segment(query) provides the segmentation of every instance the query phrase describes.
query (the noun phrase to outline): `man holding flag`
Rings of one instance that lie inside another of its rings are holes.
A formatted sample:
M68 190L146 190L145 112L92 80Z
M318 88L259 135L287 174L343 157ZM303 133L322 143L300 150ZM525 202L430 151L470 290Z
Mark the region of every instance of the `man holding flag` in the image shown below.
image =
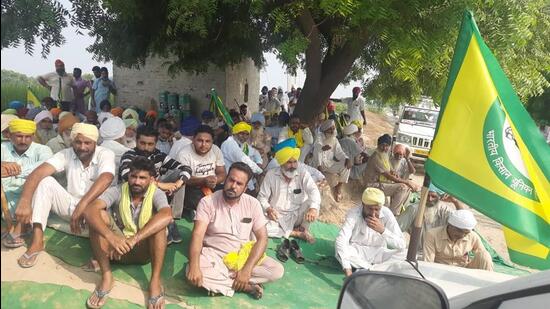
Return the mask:
M503 225L511 260L519 264L540 269L550 269L550 153L550 149L517 96L499 64L483 40L471 13L466 12L462 25L442 102L435 139L425 167L435 185Z

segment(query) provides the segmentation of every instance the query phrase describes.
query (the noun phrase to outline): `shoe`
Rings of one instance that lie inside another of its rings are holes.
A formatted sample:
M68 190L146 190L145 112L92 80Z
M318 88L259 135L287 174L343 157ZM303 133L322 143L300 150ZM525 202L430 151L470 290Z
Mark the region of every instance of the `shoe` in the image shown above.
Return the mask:
M171 245L173 243L173 239L171 226L170 223L167 228L168 228L167 239L167 246Z
M182 242L182 238L177 228L177 226L174 222L169 225L170 227L171 232L172 242L177 244Z
M276 256L280 261L284 263L285 262L287 261L290 255L290 242L289 240L285 238L279 246L277 247Z

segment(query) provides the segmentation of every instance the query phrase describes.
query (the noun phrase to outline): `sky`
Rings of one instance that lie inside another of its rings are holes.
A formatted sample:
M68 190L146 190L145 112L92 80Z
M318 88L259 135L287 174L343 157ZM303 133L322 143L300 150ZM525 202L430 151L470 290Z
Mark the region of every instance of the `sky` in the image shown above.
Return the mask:
M93 39L87 35L81 35L76 33L76 29L70 26L63 30L63 34L66 39L66 43L59 47L51 48L51 52L46 59L42 58L40 54L40 46L37 45L33 56L26 54L22 45L16 48L2 49L1 54L1 69L11 70L22 73L29 76L35 76L54 71L54 63L56 59L62 59L65 63L68 71L72 71L72 68L77 67L81 68L84 73L91 73L91 68L96 65L101 66L106 66L112 72L112 63L105 63L99 62L93 59L93 55L86 51L86 48L93 43ZM305 77L305 72L298 72L296 77L288 76L282 63L278 61L275 55L271 53L265 53L267 64L260 72L260 85L266 85L271 88L281 86L285 91L289 90L292 85L298 87L303 84ZM340 85L333 94L332 97L344 97L351 96L351 90L355 85L353 83L347 86ZM359 81L355 84L359 87Z

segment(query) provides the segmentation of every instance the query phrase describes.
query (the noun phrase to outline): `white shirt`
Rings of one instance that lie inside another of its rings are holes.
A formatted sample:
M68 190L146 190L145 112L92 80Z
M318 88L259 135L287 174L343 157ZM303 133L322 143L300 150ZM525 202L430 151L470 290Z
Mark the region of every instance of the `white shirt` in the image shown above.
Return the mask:
M229 170L232 164L236 162L242 162L248 165L252 170L256 174L262 174L262 169L252 159L243 152L242 146L235 140L233 136L229 136L221 145L221 150L223 154L225 165L226 170ZM249 144L249 154L253 153L253 147Z
M307 170L315 182L317 183L322 181L325 180L325 176L317 169L309 165L299 162L299 167L301 167ZM266 170L269 170L277 168L280 166L274 157L269 163L266 168Z
M348 108L347 112L351 119L351 121L357 120L363 123L363 119L362 114L361 112L365 110L365 103L364 99L360 96L356 98L358 99L353 100L353 98L347 98L343 99L343 102L347 104Z
M176 160L182 164L190 167L192 172L191 173L191 177L199 177L201 178L209 176L214 176L216 175L215 171L217 167L225 165L222 152L218 146L213 145L209 152L202 156L196 153L196 152L192 143L185 146L177 155Z
M351 265L349 260L350 252L361 252L363 258L370 263L379 263L384 261L381 258L388 249L404 249L406 246L403 235L395 218L390 209L386 207L382 207L380 211L379 218L384 225L385 229L382 234L370 228L362 215L363 205L353 208L348 211L345 221L335 241L336 254L340 257L343 269L350 269ZM355 250L349 250L349 247L354 247Z
M168 154L168 156L172 158L176 158L177 161L182 162L178 160L177 160L179 153L188 145L192 143L192 140L184 136L182 136L179 140L175 140L173 143L171 148Z
M321 148L328 144L326 144L321 136L319 136L316 141L314 145L313 156L313 164L318 167L320 166L325 169L329 169L332 165L336 163L335 159L339 161L348 159L347 155L346 155L337 139L333 139L332 144L329 145L331 148L325 151Z
M50 92L50 97L57 101L63 101L70 102L74 100L73 88L71 87L75 85L74 77L70 74L65 73L62 77L56 72L52 72L39 77L44 79L47 85L51 87Z
M89 190L101 174L108 173L115 175L115 155L112 150L97 145L91 162L88 167L84 168L81 161L79 160L72 147L59 151L45 162L53 166L58 173L65 171L68 185L67 190L69 194L78 199L82 198Z
M289 182L284 178L281 167L269 170L266 174L257 197L265 212L267 208L272 207L282 214L283 216L287 213L296 211L303 207L303 204L307 201L310 208L319 210L321 201L320 193L315 182L307 170L300 165L297 170L298 172L294 178Z
M115 156L115 171L118 172L120 166L120 162L123 154L127 152L133 150L129 148L116 141L112 140L104 140L101 145L101 146L110 150L114 152ZM116 176L114 180L114 184L116 184L117 183Z

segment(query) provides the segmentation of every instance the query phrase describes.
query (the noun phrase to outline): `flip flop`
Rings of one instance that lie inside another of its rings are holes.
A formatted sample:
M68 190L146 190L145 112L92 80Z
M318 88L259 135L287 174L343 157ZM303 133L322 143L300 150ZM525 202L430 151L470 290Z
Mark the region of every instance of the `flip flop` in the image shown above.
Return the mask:
M90 297L87 298L86 304L87 308L93 309L97 309L102 308L105 304L107 300L108 296L111 291L112 290L106 291L99 290L96 286L96 288ZM92 305L90 301L91 297L95 294L100 300L98 305Z
M290 243L288 239L284 239L282 243L277 247L276 256L280 261L284 263L284 262L288 261L288 259L290 255Z
M305 261L305 259L301 250L298 244L295 240L292 240L290 244L290 252L292 257L295 262L299 264L303 264Z
M34 266L37 262L37 259L38 255L43 251L38 251L36 252L31 254L25 253L18 259L18 263L20 267L25 268L29 268Z
M20 234L7 233L2 241L2 245L7 248L17 248L22 246L25 244L25 240L21 237L24 235Z
M148 308L152 306L154 307L159 301L163 300L165 295L164 292L164 288L165 287L161 286L161 292L159 295L155 296L150 296L148 299Z

